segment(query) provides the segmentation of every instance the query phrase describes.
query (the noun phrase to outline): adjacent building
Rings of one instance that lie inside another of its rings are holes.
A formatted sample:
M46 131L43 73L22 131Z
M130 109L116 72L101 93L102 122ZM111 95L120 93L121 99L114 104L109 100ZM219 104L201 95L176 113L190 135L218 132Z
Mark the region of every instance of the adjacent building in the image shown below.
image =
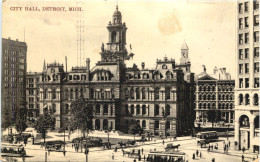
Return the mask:
M235 143L238 149L242 149L243 148L248 149L251 151L259 151L259 0L252 1L237 1L237 37L236 60L236 76L235 99Z
M235 81L231 79L231 75L226 72L226 68L219 68L215 67L213 74L208 74L204 65L204 71L197 76L196 81L196 90L195 94L196 94L195 108L196 114L195 127L209 128L214 127L223 128L234 127L234 93Z
M68 120L71 102L77 98L84 97L88 103L92 105L94 112L93 126L97 130L108 130L106 129L127 131L131 123L136 122L146 131L154 135L169 135L176 136L191 132L194 120L193 113L194 93L194 75L190 70L191 63L188 56L189 50L185 42L181 48L180 53L182 56L179 64L176 64L175 60L166 58L156 61L156 67L149 69L145 67L145 62L142 63L140 68L134 64L133 67L126 67L125 62L134 56L134 54L126 50L126 33L127 29L126 25L122 20L121 12L116 8L112 20L108 24L107 28L109 37L106 44L102 44L100 54L101 58L92 69L90 66L90 59L86 59L86 66L82 67L72 67L71 71L64 70L64 65L55 62L50 64L44 65L43 72L35 74L28 74L28 83L32 82L36 84L29 87L28 91L33 91L29 97L33 98L30 103L35 103L30 107L38 109L37 105L39 105L39 114L43 114L44 111L51 111L55 117L56 123L56 128L63 127ZM35 76L39 76L39 80L34 80Z
M2 127L8 126L12 123L18 118L24 118L26 114L26 95L25 93L26 89L25 87L26 83L25 78L26 80L27 56L27 46L25 42L21 42L17 40L11 40L9 37L8 39L2 38L2 69L1 73L2 75L1 80L1 103L2 123Z

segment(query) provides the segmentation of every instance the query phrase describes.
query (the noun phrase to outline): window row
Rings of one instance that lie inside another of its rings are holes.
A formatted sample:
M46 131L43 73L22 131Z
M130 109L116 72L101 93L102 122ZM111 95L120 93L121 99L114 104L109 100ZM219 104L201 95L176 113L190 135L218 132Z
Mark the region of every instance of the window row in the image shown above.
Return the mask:
M249 78L244 78L246 79L240 78L239 81L239 88L249 88ZM259 78L254 78L254 88L258 88L259 86ZM244 85L244 81L245 79L245 83Z
M199 109L216 109L216 104L214 103L199 103L198 106ZM232 103L219 103L218 105L218 109L230 109L234 108L234 104Z
M245 94L243 97L243 94L239 94L239 100L238 98L239 103L237 104L242 105L250 105L250 95L249 94ZM253 99L253 105L257 106L259 103L259 101L258 94L254 94Z
M246 64L239 64L239 74L243 74L243 70L245 74L248 74L249 72L249 63L244 63ZM253 66L254 69L255 74L256 73L259 72L259 62L255 62L254 64L254 68Z
M147 73L136 73L132 75L132 74L127 73L126 76L126 80L137 79L150 79L150 76L152 80L153 79L163 79L164 77L159 71L155 71L152 75L153 76L151 76ZM168 70L165 74L165 79L171 79L176 78L176 74L169 71Z
M67 99L72 99L76 98L76 99L83 96L84 91L81 87L81 89L69 89L71 90L67 89L65 90L64 93L64 98ZM53 94L54 95L54 93L52 90ZM56 97L56 96L53 97L57 98Z
M90 98L93 99L111 99L115 98L114 92L113 89L109 90L110 91L106 91L103 89L95 90L91 88L90 91Z
M250 43L249 42L249 33L245 33L243 34L239 34L239 38L238 41L240 42L237 42L241 45L245 43L246 44ZM253 38L254 40L252 41L257 42L259 42L259 31L255 31L254 33L253 31Z

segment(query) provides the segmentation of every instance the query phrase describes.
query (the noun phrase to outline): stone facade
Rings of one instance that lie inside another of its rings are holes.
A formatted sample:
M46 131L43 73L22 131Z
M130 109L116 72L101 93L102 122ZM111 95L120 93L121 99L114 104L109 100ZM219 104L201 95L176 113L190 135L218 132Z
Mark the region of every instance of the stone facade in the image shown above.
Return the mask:
M6 39L2 38L2 68L1 75L2 73L1 82L1 104L2 120L2 124L7 124L8 121L14 122L18 118L24 118L26 113L26 96L25 92L27 87L25 87L26 83L25 78L26 80L27 58L27 46L25 42L21 42L17 40ZM1 126L4 127L6 126Z
M194 75L190 70L190 61L188 57L188 47L185 42L181 49L181 62L177 65L174 59L165 58L156 62L156 68L152 69L146 69L143 62L140 69L134 63L133 67L126 67L125 62L134 56L133 52L128 52L126 48L126 32L127 28L125 23L122 23L122 16L120 12L117 8L113 15L112 23L110 21L107 27L109 38L106 45L102 43L100 55L102 59L90 70L90 59L86 59L86 66L82 67L73 67L71 71L64 71L63 65L57 63L47 64L44 68L42 73L38 75L39 79L38 85L40 114L47 109L52 109L56 119L56 128L62 127L68 121L71 102L72 101L82 96L92 105L94 112L93 126L97 130L108 130L106 129L126 131L132 122L138 122L143 129L150 132L155 135L171 135L175 136L190 132L194 121L193 113L194 93Z
M251 151L259 151L259 0L254 1L237 1L237 37L236 60L236 76L235 99L235 140L237 149L248 149Z
M196 83L196 99L195 103L196 107L195 108L196 114L195 127L217 127L221 128L226 127L233 127L234 115L234 93L235 81L230 79L230 74L226 72L226 68L214 68L214 74L210 75L206 73L206 69L201 73L197 76Z

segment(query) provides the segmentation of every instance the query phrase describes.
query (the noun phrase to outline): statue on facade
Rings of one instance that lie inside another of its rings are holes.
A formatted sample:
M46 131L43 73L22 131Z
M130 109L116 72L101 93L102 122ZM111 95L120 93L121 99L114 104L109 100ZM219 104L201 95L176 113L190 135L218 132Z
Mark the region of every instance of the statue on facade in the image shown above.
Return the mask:
M103 53L104 51L104 43L102 43L101 50Z

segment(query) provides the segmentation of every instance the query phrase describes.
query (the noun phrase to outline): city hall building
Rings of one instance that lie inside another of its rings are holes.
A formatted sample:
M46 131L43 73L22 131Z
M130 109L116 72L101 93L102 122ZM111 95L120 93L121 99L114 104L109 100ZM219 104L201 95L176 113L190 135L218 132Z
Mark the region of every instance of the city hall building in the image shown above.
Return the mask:
M71 102L83 96L89 104L93 107L94 113L93 125L96 130L104 130L111 129L126 132L131 123L137 122L145 131L148 131L155 135L169 135L176 136L191 132L194 120L193 113L194 95L194 75L190 69L191 63L188 56L190 50L185 42L180 51L181 58L178 65L174 59L165 58L156 60L156 67L152 69L146 68L144 61L139 68L135 63L132 67L127 67L125 62L134 56L126 50L126 33L127 29L126 24L122 22L122 16L117 7L112 20L107 27L109 38L106 44L102 44L100 54L101 58L92 69L90 66L90 59L86 59L86 66L82 67L74 67L69 71L61 64L55 62L50 64L44 65L42 73L28 73L27 78L28 84L27 93L31 94L32 98L29 103L34 105L27 105L32 108L30 115L31 118L37 117L37 110L40 114L49 109L54 114L56 122L56 129L64 126L68 121L70 114ZM35 84L30 87L29 84Z

